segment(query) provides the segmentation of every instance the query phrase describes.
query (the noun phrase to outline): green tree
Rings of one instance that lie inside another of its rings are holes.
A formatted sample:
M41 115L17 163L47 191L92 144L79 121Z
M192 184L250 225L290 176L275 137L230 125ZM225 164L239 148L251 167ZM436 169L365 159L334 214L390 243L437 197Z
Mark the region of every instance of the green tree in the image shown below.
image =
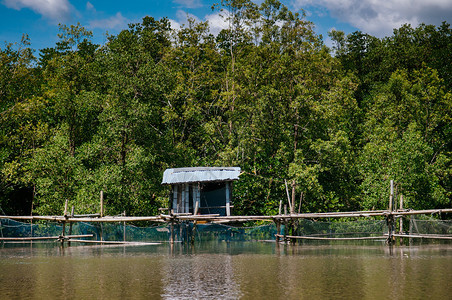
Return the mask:
M123 30L116 36L111 36L107 45L102 49L97 58L104 79L98 90L102 95L102 110L98 116L99 120L98 130L90 142L82 147L83 155L93 170L93 186L102 188L105 193L111 213L119 213L125 210L131 214L154 214L159 204L159 193L162 189L161 184L161 170L165 165L170 149L162 116L162 107L167 104L166 96L171 89L173 80L171 75L162 59L170 45L169 38L169 21L165 19L158 21L146 16L141 24L130 24L128 30Z
M30 42L28 36L24 35L20 43L7 43L4 48L0 48L0 206L7 213L16 212L29 213L31 209L31 201L33 190L31 186L25 185L19 180L21 173L15 171L15 166L21 167L20 159L25 156L28 150L37 147L41 136L42 123L35 117L40 113L32 110L42 106L38 103L29 105L34 95L40 92L40 83L38 71L34 68L35 58L33 54L34 50L30 48ZM32 120L26 118L30 115Z
M450 205L450 181L447 177L450 171L450 116L452 104L451 94L444 91L444 85L435 71L425 67L420 72L415 72L416 77L410 81L406 72L400 71L394 73L387 84L375 91L371 111L367 114L365 128L366 143L361 156L360 171L363 177L362 189L365 196L364 201L365 208L383 208L387 207L388 184L391 179L398 183L399 192L404 194L409 208L420 209L425 209L433 207L444 207Z

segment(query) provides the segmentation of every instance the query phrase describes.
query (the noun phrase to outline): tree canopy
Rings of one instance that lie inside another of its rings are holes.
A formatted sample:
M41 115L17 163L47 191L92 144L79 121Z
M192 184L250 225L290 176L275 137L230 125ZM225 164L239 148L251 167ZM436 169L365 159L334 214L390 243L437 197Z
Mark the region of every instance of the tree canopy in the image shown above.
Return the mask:
M387 207L389 182L393 178L409 207L418 209L451 207L452 93L452 30L447 22L438 27L422 24L415 28L407 24L395 30L392 36L380 39L361 32L346 34L332 30L333 49L329 49L314 31L314 24L306 20L304 14L292 12L277 0L267 0L258 5L249 0L224 0L215 7L230 25L217 35L211 34L208 23L190 19L180 29L171 29L168 19L143 18L141 23L131 24L117 35L110 35L104 45L93 44L91 32L79 25L60 25L59 41L53 46L35 52L25 34L20 44L6 44L0 51L0 207L6 214L60 214L66 198L78 213L97 213L100 190L104 192L108 214L152 215L167 204L168 190L160 184L164 170L169 167L204 166L240 166L244 172L234 187L234 214L277 214L280 199L287 199L285 181L303 212L378 209Z

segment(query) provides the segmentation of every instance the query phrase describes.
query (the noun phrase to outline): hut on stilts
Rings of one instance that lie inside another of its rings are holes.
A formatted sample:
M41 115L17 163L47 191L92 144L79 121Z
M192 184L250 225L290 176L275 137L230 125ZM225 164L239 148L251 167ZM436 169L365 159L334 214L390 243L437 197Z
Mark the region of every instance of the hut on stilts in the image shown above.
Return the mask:
M176 214L191 214L196 215L217 214L221 216L230 216L232 206L232 185L233 181L238 180L241 170L239 167L192 167L188 168L177 168L164 170L162 184L169 185L171 189L169 200L169 206L171 211Z

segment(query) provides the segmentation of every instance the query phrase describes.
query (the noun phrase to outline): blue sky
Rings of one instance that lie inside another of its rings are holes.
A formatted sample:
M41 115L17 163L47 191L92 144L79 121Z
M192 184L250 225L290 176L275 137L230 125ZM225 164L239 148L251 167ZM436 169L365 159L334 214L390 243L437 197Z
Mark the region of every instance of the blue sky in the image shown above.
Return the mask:
M105 33L116 34L122 29L127 28L127 24L140 22L143 17L147 15L159 19L163 17L168 17L175 28L186 22L187 14L201 21L209 20L212 32L219 31L223 25L217 11L211 11L211 5L221 0L156 0L152 1L138 0L119 1L107 0L0 0L0 48L4 48L4 42L20 42L23 33L28 34L32 43L31 48L38 49L54 46L57 39L58 23L69 25L79 23L86 28L93 31L95 43L105 43ZM416 26L421 23L440 25L442 21L452 23L452 0L279 0L293 11L304 9L307 15L307 19L314 22L317 32L323 35L327 46L329 42L327 32L334 28L349 33L358 30L380 37L391 35L392 29L406 23ZM257 0L257 5L263 1Z

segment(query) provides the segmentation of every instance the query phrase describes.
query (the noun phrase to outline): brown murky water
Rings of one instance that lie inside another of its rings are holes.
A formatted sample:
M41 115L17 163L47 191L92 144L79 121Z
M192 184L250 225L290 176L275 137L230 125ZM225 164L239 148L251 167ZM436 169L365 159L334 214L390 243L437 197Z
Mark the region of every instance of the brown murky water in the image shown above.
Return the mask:
M277 246L271 243L229 243L222 242L198 246L194 248L176 245L172 250L168 244L156 246L74 246L62 248L45 244L23 245L5 245L0 247L0 299L209 299L452 299L452 245L404 247L366 246Z

